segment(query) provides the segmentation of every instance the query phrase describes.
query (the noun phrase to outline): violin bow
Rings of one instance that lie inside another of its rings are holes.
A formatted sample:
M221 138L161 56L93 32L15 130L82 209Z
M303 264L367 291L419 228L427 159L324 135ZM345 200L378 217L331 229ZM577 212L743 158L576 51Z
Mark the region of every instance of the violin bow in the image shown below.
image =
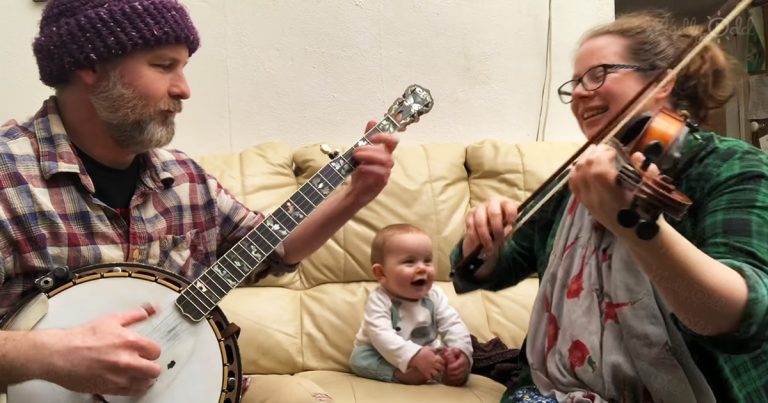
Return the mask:
M589 139L570 157L540 186L518 206L518 214L515 220L515 229L526 222L565 185L570 175L570 168L579 157L592 145L606 143L612 140L620 130L642 110L659 90L670 83L694 57L698 55L704 47L721 34L728 25L751 5L757 6L768 2L768 0L730 0L718 10L717 14L721 14L723 10L730 10L725 17L706 34L703 38L693 37L684 51L680 53L670 65L664 68L624 105L614 119L610 120L600 129L596 135ZM477 269L475 265L482 252L482 245L478 245L475 249L458 263L455 269L456 273L461 274ZM509 233L507 238L513 234Z

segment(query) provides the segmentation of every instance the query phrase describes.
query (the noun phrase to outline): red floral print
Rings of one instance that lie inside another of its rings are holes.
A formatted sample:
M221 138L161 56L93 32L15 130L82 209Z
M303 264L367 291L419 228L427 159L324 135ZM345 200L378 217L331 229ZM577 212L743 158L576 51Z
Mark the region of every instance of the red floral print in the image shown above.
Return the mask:
M567 208L567 215L569 216L573 216L575 213L579 203L576 199L577 198L573 198Z
M610 247L605 247L601 252L601 257L600 259L603 264L607 262L611 259L611 254L608 252L609 248Z
M545 349L545 355L548 355L549 353L554 347L558 338L559 330L557 319L555 315L551 311L551 305L548 297L545 301L546 307L546 311L548 315L547 340Z
M617 310L624 307L629 306L633 303L632 302L612 303L614 302L606 301L604 309L604 323L607 324L612 320L618 324Z
M566 295L567 299L575 299L579 298L581 294L584 289L583 283L583 279L584 269L587 261L589 260L588 257L595 254L597 250L593 249L592 253L587 253L589 248L585 248L585 251L581 262L581 266L577 274L570 280L567 291Z
M587 346L580 340L574 340L568 350L569 362L572 371L584 365L585 363L589 365L593 372L596 370L596 364L592 358L589 350Z

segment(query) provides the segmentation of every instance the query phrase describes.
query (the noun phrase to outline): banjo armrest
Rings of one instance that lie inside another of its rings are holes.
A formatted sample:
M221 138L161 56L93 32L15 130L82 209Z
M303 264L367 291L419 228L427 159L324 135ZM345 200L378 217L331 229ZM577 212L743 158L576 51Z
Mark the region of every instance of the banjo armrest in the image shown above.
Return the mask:
M19 312L14 316L10 318L6 327L6 330L31 330L48 312L48 297L42 293L38 293L26 304L29 308ZM0 395L0 403L4 403L4 395Z

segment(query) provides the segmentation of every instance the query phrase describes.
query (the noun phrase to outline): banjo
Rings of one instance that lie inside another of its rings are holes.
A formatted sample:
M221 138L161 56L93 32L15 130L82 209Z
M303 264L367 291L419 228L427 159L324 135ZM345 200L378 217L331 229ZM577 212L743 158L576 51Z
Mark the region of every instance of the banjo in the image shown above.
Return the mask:
M153 266L135 263L111 263L88 266L71 272L65 268L57 268L35 282L41 292L26 298L0 321L0 328L7 330L69 328L78 326L107 314L150 303L159 308L157 313L131 328L161 345L161 354L157 361L163 371L154 386L144 395L131 397L77 393L43 380L32 380L8 386L7 403L49 402L66 403L101 402L118 403L182 402L231 403L240 401L242 371L237 340L239 328L228 321L217 303L249 275L267 269L262 263L291 232L356 169L352 153L358 147L371 144L370 137L378 133L392 133L403 130L432 108L433 100L429 90L412 84L389 108L383 119L343 154L324 147L331 160L305 183L288 199L191 283L182 277Z

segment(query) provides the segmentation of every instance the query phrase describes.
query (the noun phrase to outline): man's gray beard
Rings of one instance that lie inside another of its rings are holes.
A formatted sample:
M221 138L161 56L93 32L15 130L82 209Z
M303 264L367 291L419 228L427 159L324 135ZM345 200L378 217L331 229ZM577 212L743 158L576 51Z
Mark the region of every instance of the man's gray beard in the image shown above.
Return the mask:
M91 95L92 103L98 115L103 122L112 138L118 146L134 153L142 153L154 148L166 146L172 141L175 131L175 124L172 116L166 118L161 112L164 108L157 104L154 108L132 89L124 85L118 69L112 69L104 81L96 85ZM181 110L181 102L173 99L174 106L167 109Z

